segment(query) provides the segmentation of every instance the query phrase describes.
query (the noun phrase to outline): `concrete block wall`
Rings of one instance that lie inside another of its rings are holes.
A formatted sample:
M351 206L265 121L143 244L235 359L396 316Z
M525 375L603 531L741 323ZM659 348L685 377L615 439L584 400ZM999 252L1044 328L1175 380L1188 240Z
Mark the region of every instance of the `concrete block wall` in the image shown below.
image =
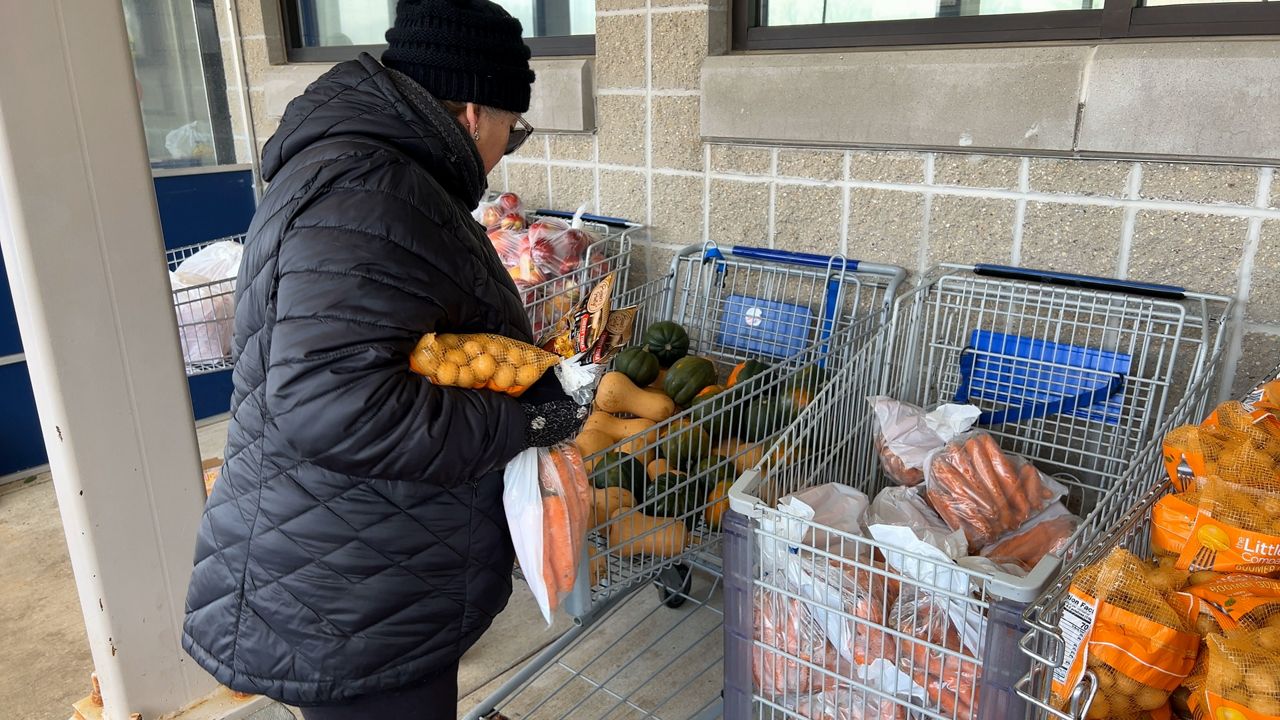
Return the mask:
M680 0L597 0L596 133L538 135L494 172L490 186L520 193L528 205L570 210L584 203L593 211L640 221L651 229L638 248L637 266L645 273L660 273L673 252L686 244L710 241L812 252L899 264L917 274L937 262L995 262L1183 285L1190 289L1233 296L1241 302L1242 332L1234 339L1230 362L1238 364L1237 393L1280 361L1280 184L1274 167L1146 161L1094 160L954 152L903 151L710 143L700 137L700 69L705 58L721 44L723 7ZM239 0L258 144L268 138L286 101L321 70L313 66L282 66L260 7L275 8L272 0Z

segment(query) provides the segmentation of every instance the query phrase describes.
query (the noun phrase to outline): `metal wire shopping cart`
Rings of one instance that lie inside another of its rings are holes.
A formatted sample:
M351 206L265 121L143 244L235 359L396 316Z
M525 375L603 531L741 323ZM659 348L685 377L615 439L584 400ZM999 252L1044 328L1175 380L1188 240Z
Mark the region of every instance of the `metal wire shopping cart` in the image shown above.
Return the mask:
M586 458L594 477L607 477L639 458L681 458L685 473L671 475L632 508L620 510L591 531L589 553L577 586L562 605L577 625L546 648L465 717L489 717L501 705L522 717L635 717L687 718L700 712L719 713L719 522L713 510L716 485L724 492L734 477L817 391L826 378L863 347L883 349L888 306L906 274L901 268L813 255L741 247L725 248L710 245L687 247L674 258L669 275L628 291L622 302L641 305L638 333L661 319L680 323L690 336L690 353L712 360L722 380L737 363L753 358L773 366L735 387ZM663 623L677 621L663 636L672 642L698 639L678 654L694 667L698 678L715 677L714 682L695 682L706 696L684 697L676 710L671 703L689 688L658 673L638 683L632 673L608 674L601 667L619 669L613 656L636 644L646 645L654 633L654 620L631 621L620 634L616 617L632 617L641 603L634 591L657 581ZM586 631L597 622L610 632L608 660L575 664L576 647L604 642ZM645 541L677 526L681 542L671 545ZM686 622L702 627L695 618L713 617L715 621L692 636L679 628ZM747 442L728 442L745 427L752 428ZM662 518L662 528L650 526L650 518Z
M1080 720L1085 717L1093 702L1098 686L1096 673L1086 669L1079 684L1073 690L1065 708L1055 707L1051 699L1051 684L1056 673L1064 679L1069 663L1062 625L1070 584L1079 570L1100 560L1117 547L1124 547L1140 558L1151 559L1153 554L1150 541L1152 509L1159 499L1174 490L1165 468L1160 439L1168 431L1179 425L1199 422L1204 414L1203 410L1192 417L1170 417L1153 443L1144 449L1135 469L1138 477L1146 479L1152 489L1144 496L1136 492L1141 501L1111 524L1102 528L1097 541L1078 554L1063 570L1059 577L1027 607L1024 616L1029 627L1019 646L1031 661L1029 670L1015 685L1018 694L1031 705L1030 718L1041 719ZM1267 377L1280 379L1280 366Z
M518 284L536 336L571 311L576 305L584 288L591 288L601 277L614 272L616 288L626 288L629 280L632 250L632 234L643 226L623 219L596 215L582 215L582 227L599 238L586 249L584 264L571 273L530 286ZM539 209L530 218L531 222L544 218L573 219L573 213L553 210Z
M1017 648L1021 611L1053 578L1061 562L1077 555L1133 503L1150 482L1136 462L1170 418L1194 417L1204 406L1212 389L1231 300L1167 287L991 266L938 267L896 304L887 366L866 350L850 361L758 464L734 485L725 531L725 717L814 717L807 708L835 703L847 717L964 719L1021 717L1025 709L1011 687L1026 669ZM776 508L776 498L831 482L851 486L871 497L890 484L881 472L874 444L875 422L868 396L881 394L921 406L968 401L984 411L979 423L996 437L1004 450L1025 456L1069 487L1069 507L1086 519L1060 556L1048 555L1023 578L876 542L859 532L798 520Z
M208 282L173 288L172 294L187 375L192 376L231 368L231 347L234 331L234 306L235 276ZM229 241L244 244L244 234L180 247L166 252L167 265L171 273L176 272L183 261L214 244Z

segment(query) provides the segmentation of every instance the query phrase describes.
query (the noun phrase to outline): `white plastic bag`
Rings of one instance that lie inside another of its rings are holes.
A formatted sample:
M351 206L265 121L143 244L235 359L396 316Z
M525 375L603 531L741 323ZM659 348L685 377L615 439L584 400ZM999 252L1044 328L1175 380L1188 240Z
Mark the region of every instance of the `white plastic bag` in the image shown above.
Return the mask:
M212 154L213 135L199 131L199 121L194 121L174 129L166 135L165 144L166 149L174 159L181 159L200 158Z
M862 522L869 501L865 494L849 486L836 483L830 483L807 488L779 500L779 510L808 518L812 523L852 535L864 536ZM809 526L801 540L807 546L852 559L867 553L858 551L858 547L866 547L837 536L832 536L825 529Z
M585 406L591 403L594 397L596 387L608 368L608 364L598 364L592 363L582 364L582 360L585 353L580 353L558 363L554 368L556 374L566 394L578 404Z
M552 614L565 596L572 592L583 557L587 529L591 512L591 491L581 456L574 443L565 443L552 448L529 448L509 462L504 472L503 503L516 555L530 589L548 625L552 622Z
M967 554L967 542L962 531L952 530L926 502L917 488L885 487L872 501L866 515L866 521L871 535L879 541L882 537L892 542L894 547L903 547L908 531L913 539L936 548L946 558L957 559Z
M182 261L174 271L187 286L237 278L243 254L243 245L233 241L219 241L206 246Z
M875 442L885 473L896 483L907 486L919 485L924 479L923 466L928 455L958 435L970 429L979 417L980 409L970 405L945 404L927 413L920 407L884 396L876 396L868 399L872 405L878 428Z

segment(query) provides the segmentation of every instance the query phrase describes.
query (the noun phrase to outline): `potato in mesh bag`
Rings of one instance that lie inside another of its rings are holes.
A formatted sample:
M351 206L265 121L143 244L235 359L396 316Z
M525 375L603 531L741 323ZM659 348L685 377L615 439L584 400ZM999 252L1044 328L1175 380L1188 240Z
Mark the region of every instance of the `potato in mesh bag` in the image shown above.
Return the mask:
M1202 712L1206 718L1237 720L1272 720L1280 716L1280 628L1266 628L1261 630L1229 632L1225 635L1212 635L1207 638L1206 673L1202 692L1193 692L1189 704L1197 717Z
M532 345L498 335L485 333L466 334L430 333L421 338L411 357L411 369L438 385L473 389L486 388L517 397L562 359L558 356Z
M1068 647L1067 672L1063 680L1055 677L1052 688L1055 703L1064 708L1086 668L1094 672L1099 685L1087 715L1088 720L1129 716L1159 710L1191 671L1201 642L1182 615L1168 601L1176 581L1168 571L1140 560L1125 548L1116 548L1100 561L1080 570L1071 583L1068 606L1073 616L1087 620L1087 627L1075 647Z
M1176 567L1192 571L1242 572L1265 575L1280 571L1280 492L1236 484L1210 476L1200 489L1162 497L1152 510L1152 548L1161 556L1177 556Z

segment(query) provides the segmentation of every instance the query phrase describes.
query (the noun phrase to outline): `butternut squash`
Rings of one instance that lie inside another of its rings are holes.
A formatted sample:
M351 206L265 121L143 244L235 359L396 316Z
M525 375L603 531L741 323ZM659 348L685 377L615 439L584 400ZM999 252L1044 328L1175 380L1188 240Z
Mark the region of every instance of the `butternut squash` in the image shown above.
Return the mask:
M626 414L659 422L668 419L675 411L675 404L671 399L662 393L639 388L623 373L615 371L604 375L599 384L595 398L596 406L606 412L616 414Z
M585 459L595 455L613 445L616 441L609 435L596 429L583 429L577 436L575 440L581 455Z
M630 455L642 463L647 464L657 459L658 455L657 446L647 441L647 436L643 435L619 445L618 451Z
M625 488L611 486L602 489L598 488L594 489L592 501L590 524L588 529L597 528L609 520L613 513L619 510L634 508L636 503L634 496Z
M646 474L651 482L656 480L659 477L670 472L670 466L666 459L659 458L651 461L646 466Z
M654 381L648 385L648 388L654 390L661 392L664 386L666 373L666 368L662 368Z
M594 411L588 418L584 426L584 431L592 430L601 432L610 437L614 443L638 434L644 433L654 427L654 422L644 418L622 419L601 411Z
M607 528L608 540L613 552L625 557L640 555L664 558L673 557L683 552L688 542L688 533L683 522L676 519L651 517L632 510L619 510L611 516Z

